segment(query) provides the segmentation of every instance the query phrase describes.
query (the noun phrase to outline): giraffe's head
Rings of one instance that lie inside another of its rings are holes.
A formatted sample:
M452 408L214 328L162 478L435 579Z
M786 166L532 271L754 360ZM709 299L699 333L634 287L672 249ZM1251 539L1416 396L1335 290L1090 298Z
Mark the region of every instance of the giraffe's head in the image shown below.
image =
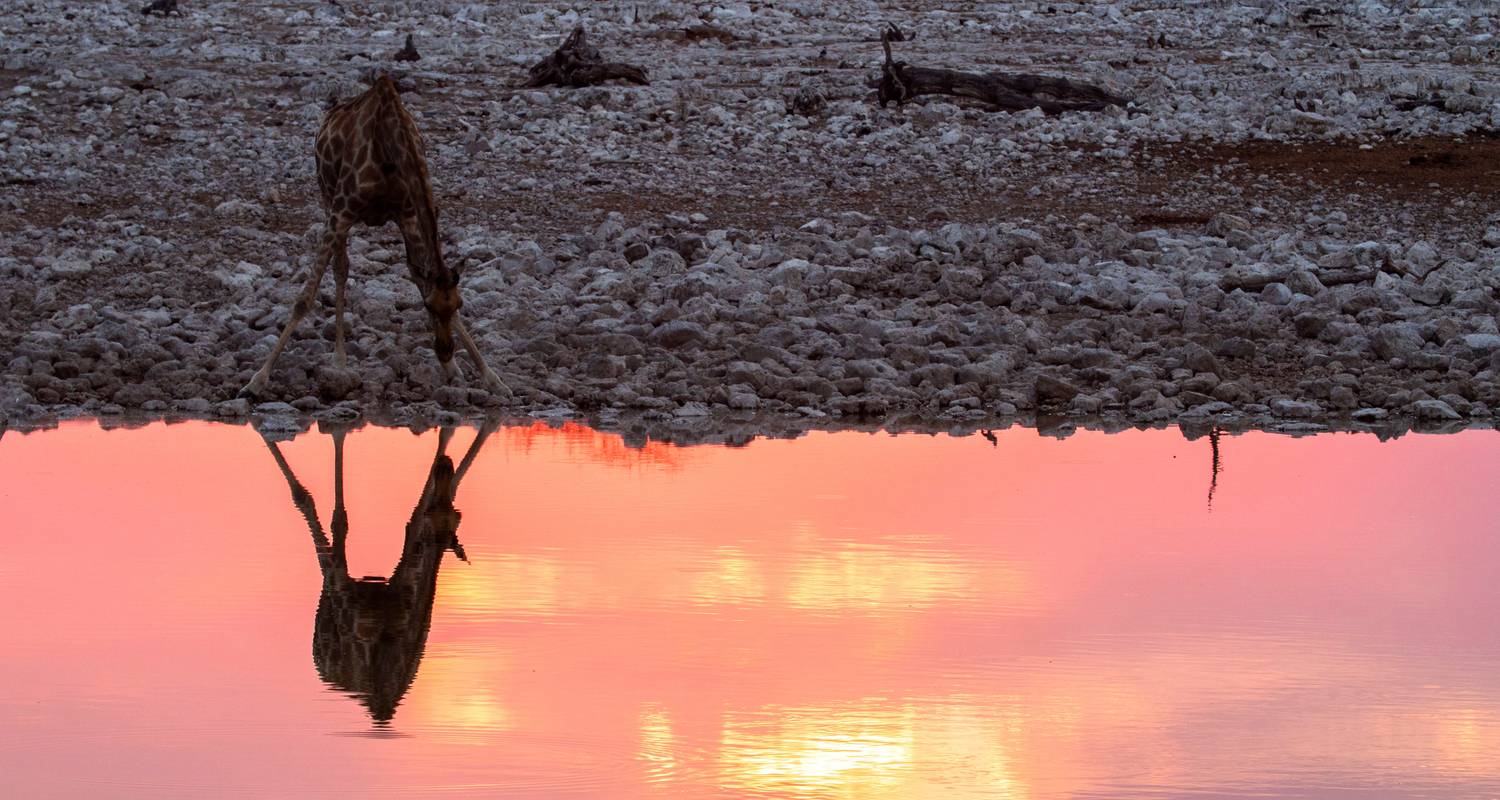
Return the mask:
M455 348L453 334L453 324L456 314L463 304L458 290L456 272L444 271L424 296L424 304L430 316L434 333L434 350L440 363L446 367L453 359Z

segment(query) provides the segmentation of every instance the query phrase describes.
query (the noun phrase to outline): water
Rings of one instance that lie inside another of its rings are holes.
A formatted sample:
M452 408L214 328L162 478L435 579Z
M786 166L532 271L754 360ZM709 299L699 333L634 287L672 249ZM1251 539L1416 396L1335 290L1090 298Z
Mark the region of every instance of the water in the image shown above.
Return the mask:
M82 422L0 441L0 587L0 769L11 797L327 796L332 795L856 798L1247 797L1500 797L1500 551L1492 499L1500 453L1493 430L1380 443L1370 436L1220 436L1217 476L1209 441L1160 430L1051 440L1022 429L966 438L825 433L734 448L625 447L619 437L577 426L499 428L475 449L476 430L457 430L438 459L440 434L363 428L342 440L314 432L270 448L251 428L193 423L108 432ZM347 537L335 519L335 449L340 449Z

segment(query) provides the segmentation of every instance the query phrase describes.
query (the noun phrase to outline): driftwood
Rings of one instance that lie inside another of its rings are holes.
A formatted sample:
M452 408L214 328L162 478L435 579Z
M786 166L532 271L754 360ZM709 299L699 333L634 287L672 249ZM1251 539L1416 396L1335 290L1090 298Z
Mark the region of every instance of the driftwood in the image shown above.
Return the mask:
M815 86L809 84L802 87L786 98L787 113L804 116L813 116L819 113L827 104L827 96Z
M1015 111L1038 108L1049 114L1071 111L1099 111L1109 106L1124 106L1130 98L1115 95L1100 87L1063 78L1017 73L976 73L937 68L915 67L893 58L891 41L908 41L912 38L892 24L880 36L886 59L877 85L881 107L893 101L899 105L916 96L936 94L964 97L987 103L998 110Z
M714 39L725 45L738 40L734 34L722 28L707 24L700 24L683 29L682 34L682 40L695 42Z
M605 62L599 50L587 43L584 26L578 25L558 49L550 55L530 68L529 77L523 87L558 86L582 87L595 85L617 79L641 85L649 84L646 72L639 67L623 63Z
M404 47L394 55L394 60L399 61L416 61L421 59L421 56L415 48L413 35L409 33L406 37Z
M659 30L646 35L655 38L669 40L681 43L694 43L712 39L724 44L729 44L738 40L735 34L724 29L704 23L684 28Z
M1330 14L1342 14L1341 10L1335 8L1330 11L1314 7L1304 9L1298 16L1303 25L1310 30L1319 38L1327 38L1325 30L1333 27L1334 23L1328 18Z
M1232 271L1222 276L1219 281L1219 288L1226 292L1238 289L1245 291L1258 291L1273 283L1286 283L1291 277L1293 270L1289 269L1268 271ZM1312 274L1316 276L1319 282L1328 287L1373 281L1379 269L1371 268L1315 269Z
M1460 94L1451 95L1445 98L1437 94L1433 94L1427 98L1390 98L1390 102L1397 110L1409 112L1424 107L1430 107L1442 112L1453 114L1461 114L1484 110L1484 103L1476 96Z

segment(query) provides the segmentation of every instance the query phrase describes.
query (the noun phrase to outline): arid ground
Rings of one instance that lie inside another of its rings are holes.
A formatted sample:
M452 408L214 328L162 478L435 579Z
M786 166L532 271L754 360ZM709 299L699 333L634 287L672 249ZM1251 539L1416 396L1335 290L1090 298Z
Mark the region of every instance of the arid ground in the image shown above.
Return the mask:
M182 2L179 16L143 16L138 4L31 1L0 16L0 272L0 412L16 423L58 415L148 413L425 417L500 411L637 415L678 427L754 414L821 424L902 418L957 426L1017 415L1294 426L1488 423L1500 398L1496 289L1500 284L1500 19L1482 3L1357 3L1330 10L1286 2L1183 8L1180 3L625 3L619 4ZM351 97L378 71L391 70L425 133L449 260L463 267L464 312L510 395L442 380L396 229L356 229L351 250L352 374L331 370L332 327L325 307L306 320L273 374L270 404L234 400L269 349L303 280L323 223L312 172L312 139L331 97ZM915 35L895 49L910 64L1065 76L1106 86L1134 102L1099 113L1005 113L936 96L882 109L873 98L884 21ZM607 57L646 68L651 85L521 90L527 69L581 22ZM392 60L410 32L422 60ZM797 92L822 102L791 114Z

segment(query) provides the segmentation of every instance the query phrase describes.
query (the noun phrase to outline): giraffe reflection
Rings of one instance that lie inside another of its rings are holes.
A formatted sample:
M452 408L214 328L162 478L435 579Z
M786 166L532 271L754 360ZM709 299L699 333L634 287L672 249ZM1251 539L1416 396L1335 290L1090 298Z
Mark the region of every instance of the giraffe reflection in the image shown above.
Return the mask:
M322 576L322 588L315 619L312 657L323 681L360 699L378 725L388 723L415 678L429 631L440 563L448 551L468 562L455 533L462 516L452 503L460 483L495 426L487 423L478 433L456 470L445 452L455 430L443 427L428 477L406 527L402 553L390 577L350 578L346 556L348 521L343 492L343 449L345 430L331 432L334 445L334 509L330 524L332 539L324 532L311 494L301 485L274 441L265 442L288 483L293 501L311 531Z

